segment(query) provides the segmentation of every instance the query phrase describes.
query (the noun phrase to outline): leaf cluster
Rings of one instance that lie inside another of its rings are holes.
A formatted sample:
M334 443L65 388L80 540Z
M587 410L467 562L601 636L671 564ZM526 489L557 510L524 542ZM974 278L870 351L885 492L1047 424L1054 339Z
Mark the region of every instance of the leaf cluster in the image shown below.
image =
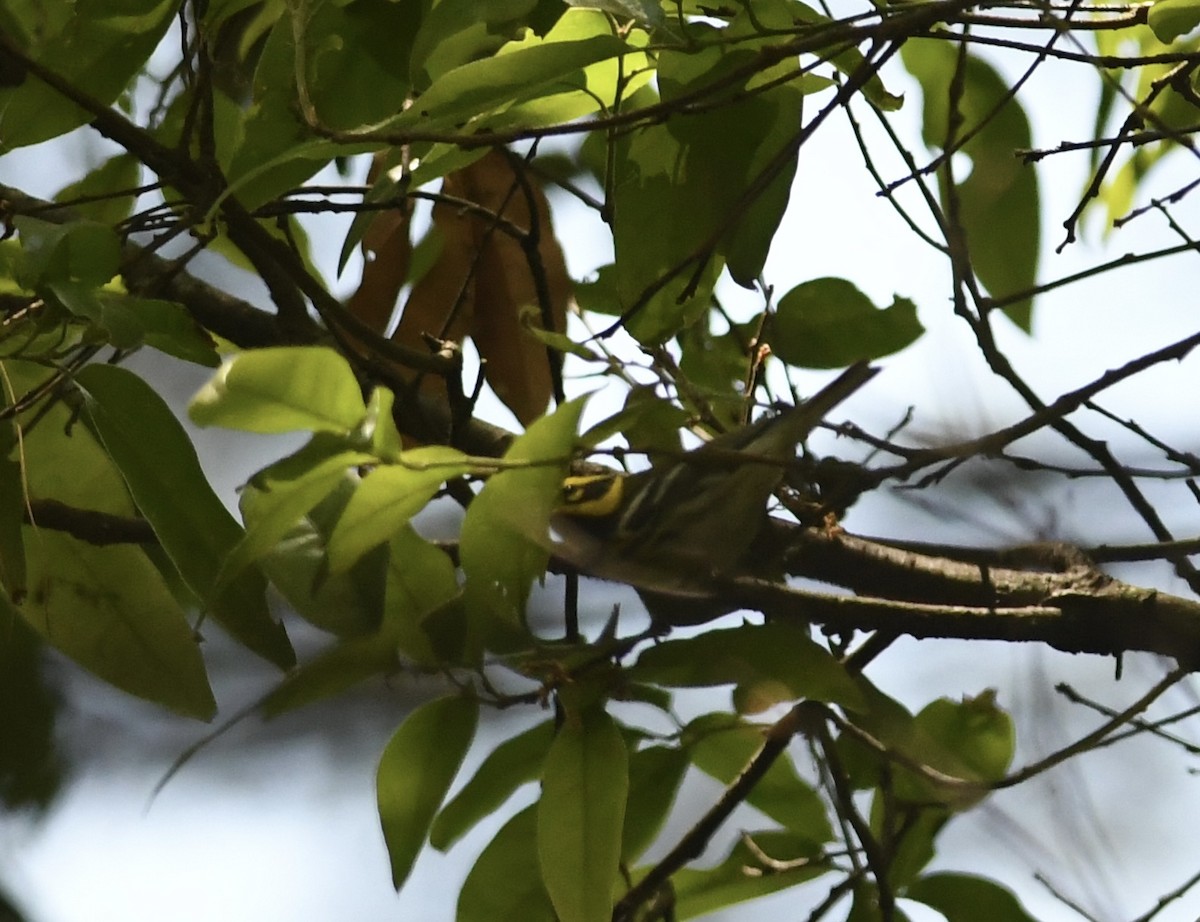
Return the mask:
M130 0L75 10L18 0L0 8L0 153L93 131L117 150L45 201L4 186L0 283L0 663L17 662L25 686L34 635L119 689L201 721L217 716L202 643L210 622L283 673L257 710L270 718L398 671L437 677L442 694L408 714L381 755L377 779L380 820L397 889L425 847L447 850L492 815L508 817L476 861L457 899L457 918L585 921L689 918L795 886L818 918L902 920L907 900L954 919L1028 920L1010 891L984 876L931 870L943 829L998 787L1019 783L1117 735L1196 663L1200 606L1112 580L1080 549L1039 547L1003 555L855 539L840 524L857 498L902 482L930 488L984 456L1054 474L1106 476L1157 539L1145 555L1170 560L1194 592L1200 580L1130 469L1073 420L1111 386L1191 352L1196 334L1148 353L1051 402L1039 398L998 343L998 326L1033 331L1035 298L1078 279L1039 283L1041 196L1031 129L1018 91L978 47L993 46L1097 67L1100 87L1089 185L1066 224L1069 238L1089 208L1128 216L1156 164L1195 133L1198 6L1191 0L1084 11L939 0L834 11L795 0L698 3L420 0ZM665 468L690 444L749 423L763 405L802 401L807 373L885 359L921 341L932 306L901 290L879 305L853 280L816 273L777 293L771 275L799 171L810 139L843 116L882 199L948 268L950 308L972 333L982 359L1028 403L1028 415L1010 427L936 447L842 423L838 450L805 446L787 470L762 567L715 557L692 624L744 609L766 617L653 637L579 603L578 573L554 558L553 521L568 473ZM910 712L863 672L897 634L1041 641L1068 651L1166 653L1180 668L1094 734L1013 773L1016 730L991 691ZM236 516L213 490L187 430L153 382L123 366L140 349L213 370L187 410L193 425L305 437L300 448L265 464L240 491ZM535 709L537 723L497 745L468 779L458 777L486 709ZM244 301L191 271L206 251L261 278L269 304ZM1018 440L1047 432L1078 448L1095 467L1062 471L1012 453ZM579 248L556 214L564 202L586 211L607 252L572 274ZM905 79L920 87L922 152L907 148L895 126ZM322 629L329 645L301 662L288 635L292 617ZM1200 475L1200 462L1129 423L1174 465L1165 479ZM54 763L34 741L43 769L0 794L37 799ZM589 389L621 408L580 435ZM515 437L484 420L487 393L522 423ZM723 788L705 807L686 806L689 780L703 775ZM336 246L336 275L360 274L345 300L317 267ZM687 720L677 704L699 690L726 701ZM175 22L181 50L166 71L151 57ZM786 585L783 571L843 587L843 596ZM453 541L429 538L438 516L461 521ZM1060 38L1088 32L1096 52L1063 51ZM1152 260L1196 246L1171 218L1184 243L1129 259ZM734 811L748 825L736 841L718 834ZM866 142L861 116L876 122L891 146ZM879 146L902 175L885 180ZM1012 37L1045 29L1040 46Z

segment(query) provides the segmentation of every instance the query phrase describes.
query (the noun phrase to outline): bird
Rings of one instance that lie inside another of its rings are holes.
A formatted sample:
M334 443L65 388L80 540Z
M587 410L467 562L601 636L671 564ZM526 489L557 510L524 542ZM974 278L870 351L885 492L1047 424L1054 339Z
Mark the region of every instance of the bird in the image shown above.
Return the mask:
M742 570L767 520L767 502L784 481L798 444L838 405L870 380L879 371L864 361L851 366L811 399L716 437L693 451L653 458L651 469L633 474L617 472L566 477L561 502L550 524L556 539L553 554L580 573L631 585L638 590L654 618L676 624L712 618L711 606L697 605L694 617L679 614L689 602L713 598L716 580ZM677 611L662 618L666 607Z

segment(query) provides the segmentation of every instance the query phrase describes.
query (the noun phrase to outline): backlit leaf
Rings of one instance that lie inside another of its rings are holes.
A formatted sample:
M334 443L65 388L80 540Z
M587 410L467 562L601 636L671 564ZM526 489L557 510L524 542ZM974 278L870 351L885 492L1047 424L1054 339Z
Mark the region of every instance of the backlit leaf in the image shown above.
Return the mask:
M537 806L537 847L543 879L561 922L607 922L611 918L614 889L618 879L623 824L628 788L628 764L625 746L615 722L599 705L586 708L577 720L565 720L547 755L542 778L542 797Z
M351 497L329 541L329 565L332 573L344 572L369 550L385 542L427 504L446 480L460 476L470 470L461 453L444 446L427 446L402 453L397 464L377 467L363 479Z
M905 896L929 906L941 913L948 922L971 922L978 919L986 919L990 922L1035 922L1032 916L1026 913L1013 893L996 882L980 877L962 874L940 873L919 878L908 887Z
M398 891L407 878L426 839L429 827L473 739L478 716L478 704L473 700L457 696L440 699L421 705L408 716L392 737L381 756L377 774L377 793L380 819L391 862L393 884Z
M346 359L331 349L319 347L275 347L242 353L226 361L214 376L194 398L189 408L190 417L199 426L215 425L261 433L278 433L301 430L347 433L362 423L366 410L359 385Z
M122 474L139 509L152 526L163 547L191 590L206 602L214 617L243 645L283 668L294 663L294 654L282 625L276 622L265 605L265 582L259 573L247 570L216 596L217 575L227 555L242 537L242 530L209 485L187 433L159 395L140 377L118 366L93 364L81 370L75 377L83 392L89 421Z
M217 711L196 640L189 623L156 569L139 549L130 545L92 546L60 532L27 529L28 579L29 592L18 611L42 638L88 670L118 688L185 715L207 720Z

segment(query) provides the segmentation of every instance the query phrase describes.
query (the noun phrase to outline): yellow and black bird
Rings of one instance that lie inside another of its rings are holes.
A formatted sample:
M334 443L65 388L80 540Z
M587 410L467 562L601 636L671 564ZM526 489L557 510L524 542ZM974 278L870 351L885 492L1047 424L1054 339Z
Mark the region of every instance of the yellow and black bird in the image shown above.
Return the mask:
M863 362L851 367L810 399L797 406L718 436L695 450L670 458L655 459L649 471L569 477L565 482L563 502L551 523L558 540L553 552L582 573L629 584L643 592L683 599L711 596L713 578L738 572L766 522L768 500L783 482L799 443L839 404L866 383L878 371ZM662 619L679 623L679 617Z

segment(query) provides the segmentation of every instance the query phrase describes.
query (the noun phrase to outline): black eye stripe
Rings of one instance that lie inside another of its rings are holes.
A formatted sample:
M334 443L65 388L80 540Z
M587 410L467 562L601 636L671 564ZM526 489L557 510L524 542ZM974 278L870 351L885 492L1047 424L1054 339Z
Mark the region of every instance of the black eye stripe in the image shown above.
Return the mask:
M565 484L563 488L563 495L564 501L574 504L580 504L601 499L612 489L612 479L607 477L600 477L595 479Z

